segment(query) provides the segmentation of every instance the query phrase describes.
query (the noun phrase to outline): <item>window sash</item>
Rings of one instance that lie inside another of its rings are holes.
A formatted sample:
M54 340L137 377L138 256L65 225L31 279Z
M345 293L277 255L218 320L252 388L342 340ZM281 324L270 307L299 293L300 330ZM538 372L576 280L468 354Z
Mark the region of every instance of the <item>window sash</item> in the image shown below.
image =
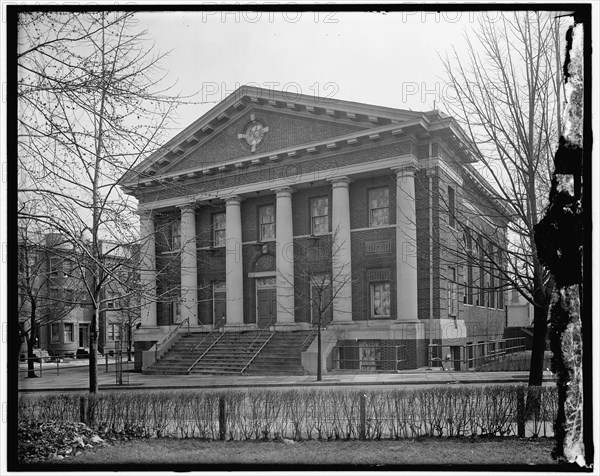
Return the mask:
M311 234L318 234L327 233L329 229L328 197L311 198Z
M177 250L181 248L181 224L179 220L178 220L171 224L171 242L172 248L173 250Z
M213 214L213 246L218 247L225 246L226 240L226 214L224 213Z
M120 328L118 324L111 323L109 325L108 340L111 341L115 341L120 340Z
M388 225L389 223L389 187L380 187L382 188L370 189L369 192L369 226L372 227Z
M381 282L379 283L371 283L371 316L374 318L383 318L390 317L391 313L391 301L390 282Z
M52 324L51 325L51 342L55 343L60 342L59 324L58 323L54 323Z
M71 323L64 323L64 342L74 342L74 325Z
M449 227L454 228L455 228L456 223L455 222L455 192L453 188L449 186L448 187L448 214L449 212L448 221Z
M450 267L450 277L448 291L448 312L449 316L453 317L457 317L458 305L458 293L456 279L456 268Z
M259 207L259 216L260 232L259 237L260 241L275 240L275 211L273 205L265 205Z
M485 301L486 289L485 276L486 272L485 267L485 256L483 244L483 236L479 235L477 244L479 257L479 294L478 292L479 306L484 308L486 305Z
M328 231L328 217L326 216L320 216L316 217L312 217L312 233L314 234L318 234L327 233Z

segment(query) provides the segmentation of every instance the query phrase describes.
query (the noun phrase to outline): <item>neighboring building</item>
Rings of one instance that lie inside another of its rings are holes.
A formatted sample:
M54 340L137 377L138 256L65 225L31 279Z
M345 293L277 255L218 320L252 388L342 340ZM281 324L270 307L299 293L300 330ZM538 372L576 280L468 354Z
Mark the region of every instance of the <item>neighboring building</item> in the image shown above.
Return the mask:
M458 358L464 343L486 343L502 337L505 323L504 293L501 279L493 273L491 263L502 260L497 244L505 244L506 217L501 206L490 199L490 189L472 165L476 161L465 135L454 120L437 111L416 112L243 86L183 131L121 180L124 191L138 198L142 236L153 238L141 244L142 284L157 295L143 302L141 326L135 333L136 358L185 320L196 331L209 329L224 318L227 331L273 326L282 331L311 327L314 318L304 260L321 261L323 277L331 281L333 304L325 318L324 364L331 369L397 370L428 365L428 343L441 344ZM306 371L314 372L314 360L304 359ZM314 352L315 342L306 352Z
M510 294L510 299L507 305L507 327L531 327L533 324L534 308L533 304L529 303L517 290L513 289Z
M38 349L52 355L76 355L78 350L88 352L93 308L88 294L85 290L85 279L89 280L85 260L74 251L71 245L58 233L39 234L20 230L18 243L19 253L18 304L20 325L29 330L31 323L31 307L34 302L36 309L34 331ZM115 350L115 341L128 338L130 333L127 329L136 324L135 312L139 318L139 307L133 306L133 310L120 310L119 299L124 294L121 287L111 283L104 294L99 323L99 348L101 352L110 352ZM126 259L130 262L134 261L133 256L125 257L122 250L131 248L119 246L120 251L109 256L108 262ZM24 358L27 354L26 343L22 343L21 353ZM123 350L127 350L128 344L124 343Z

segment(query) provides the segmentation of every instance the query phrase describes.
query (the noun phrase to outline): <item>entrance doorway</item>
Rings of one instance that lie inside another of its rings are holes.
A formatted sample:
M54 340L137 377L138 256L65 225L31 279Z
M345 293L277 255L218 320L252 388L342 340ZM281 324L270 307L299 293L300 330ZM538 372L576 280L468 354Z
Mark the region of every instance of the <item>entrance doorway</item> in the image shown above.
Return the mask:
M260 278L256 280L257 306L257 324L258 328L262 328L266 327L271 323L275 323L277 312L277 299L275 283L275 277L270 278Z

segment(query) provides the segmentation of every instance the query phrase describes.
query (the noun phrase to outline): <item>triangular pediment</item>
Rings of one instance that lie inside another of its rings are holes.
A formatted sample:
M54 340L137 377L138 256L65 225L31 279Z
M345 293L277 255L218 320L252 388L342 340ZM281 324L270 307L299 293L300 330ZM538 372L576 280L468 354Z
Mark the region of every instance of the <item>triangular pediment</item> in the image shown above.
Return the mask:
M187 170L193 170L243 157L274 152L303 144L330 139L362 130L369 127L364 125L342 123L331 120L311 117L297 113L261 108L249 108L221 128L215 131L180 158L163 169L163 173L172 173ZM248 128L255 124L260 128L256 139L249 136Z
M362 104L358 103L294 94L243 86L228 97L168 142L165 146L145 160L123 179L124 183L135 181L137 177L169 174L190 170L196 170L205 166L223 163L240 158L284 150L303 144L309 144L380 127L418 120L423 113ZM248 126L255 123L258 133L248 140Z

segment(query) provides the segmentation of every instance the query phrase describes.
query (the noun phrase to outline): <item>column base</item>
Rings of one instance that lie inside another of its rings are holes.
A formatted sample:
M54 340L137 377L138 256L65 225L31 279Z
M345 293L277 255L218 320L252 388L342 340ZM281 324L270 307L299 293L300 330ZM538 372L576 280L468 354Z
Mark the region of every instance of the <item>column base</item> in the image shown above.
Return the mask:
M254 323L226 323L223 327L223 329L227 331L244 330L250 330L257 329L257 325Z
M277 321L272 327L276 330L287 330L285 329L293 330L297 330L302 329L301 323L297 322L289 321L291 322L279 322Z
M339 321L333 320L330 325L335 326L345 326L343 327L350 326L358 326L359 322L360 321L354 321L350 320L346 321L347 320L341 321Z

